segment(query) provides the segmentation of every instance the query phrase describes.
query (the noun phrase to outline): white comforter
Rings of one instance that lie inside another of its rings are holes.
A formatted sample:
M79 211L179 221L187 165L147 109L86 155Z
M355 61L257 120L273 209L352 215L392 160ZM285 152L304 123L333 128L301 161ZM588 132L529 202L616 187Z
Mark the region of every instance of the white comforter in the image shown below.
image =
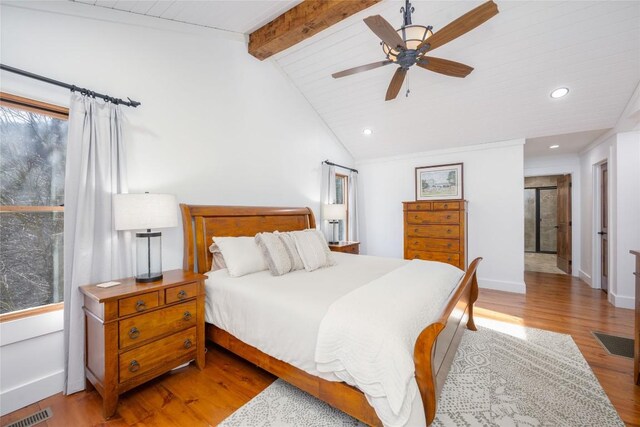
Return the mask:
M407 424L411 411L411 405L419 391L414 376L413 350L417 338L424 327L433 322L463 274L461 270L447 264L415 260L345 295L332 304L321 322L317 340L315 359L318 371L332 374L363 391L383 423L389 426L401 426Z

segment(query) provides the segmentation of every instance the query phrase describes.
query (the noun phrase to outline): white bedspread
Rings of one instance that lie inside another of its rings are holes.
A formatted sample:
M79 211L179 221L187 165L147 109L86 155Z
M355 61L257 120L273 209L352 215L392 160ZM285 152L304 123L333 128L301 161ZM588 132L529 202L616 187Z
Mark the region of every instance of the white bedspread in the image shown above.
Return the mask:
M401 426L407 424L411 411L411 405L418 393L413 360L414 345L421 331L429 324L433 322L456 285L464 274L462 270L447 264L415 260L365 285L358 288L334 302L329 308L320 325L315 356L318 370L323 373L331 373L363 391L383 423L388 426Z

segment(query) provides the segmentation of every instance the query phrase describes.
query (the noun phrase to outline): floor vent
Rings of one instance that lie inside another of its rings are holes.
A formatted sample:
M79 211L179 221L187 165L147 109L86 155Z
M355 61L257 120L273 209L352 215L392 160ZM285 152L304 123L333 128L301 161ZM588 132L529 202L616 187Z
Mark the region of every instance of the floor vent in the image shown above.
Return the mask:
M45 409L37 412L31 415L13 423L6 426L7 427L30 427L42 422L52 417L52 411L49 407Z
M634 340L629 338L622 337L606 334L599 332L593 332L594 335L600 343L610 354L624 357L633 358L634 356Z

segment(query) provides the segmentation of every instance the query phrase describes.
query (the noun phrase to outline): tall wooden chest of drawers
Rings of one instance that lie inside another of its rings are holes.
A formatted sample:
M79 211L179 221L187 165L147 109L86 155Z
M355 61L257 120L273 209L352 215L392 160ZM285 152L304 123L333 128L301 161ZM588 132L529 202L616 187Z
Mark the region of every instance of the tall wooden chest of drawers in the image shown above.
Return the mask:
M467 202L463 200L431 200L433 201L403 202L404 226L404 259L419 259L445 262L465 270L467 266L467 225L466 210Z
M204 312L204 275L181 270L164 271L162 280L148 283L137 283L134 278L119 279L120 285L101 289L95 285L81 286L80 290L84 297L86 336L85 374L89 388L92 384L103 398L103 413L106 419L113 416L116 410L119 395L184 363L194 360L198 369L203 369L205 361Z

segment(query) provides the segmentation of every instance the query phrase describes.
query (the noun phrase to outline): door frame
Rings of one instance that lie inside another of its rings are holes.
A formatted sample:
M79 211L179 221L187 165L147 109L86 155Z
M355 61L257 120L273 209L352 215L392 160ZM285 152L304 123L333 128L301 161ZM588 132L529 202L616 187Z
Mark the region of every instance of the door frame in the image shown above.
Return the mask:
M592 280L591 287L597 289L602 289L601 282L601 246L600 236L597 234L600 229L602 215L601 214L602 189L601 182L601 166L606 163L610 173L611 165L608 158L606 158L592 165L593 187L593 201L592 210L593 216L591 233L592 237ZM612 294L610 293L613 272L611 267L612 243L610 236L607 240L608 259L609 267L609 290L608 295ZM611 232L612 221L611 210L611 179L608 179L608 214L607 229Z

